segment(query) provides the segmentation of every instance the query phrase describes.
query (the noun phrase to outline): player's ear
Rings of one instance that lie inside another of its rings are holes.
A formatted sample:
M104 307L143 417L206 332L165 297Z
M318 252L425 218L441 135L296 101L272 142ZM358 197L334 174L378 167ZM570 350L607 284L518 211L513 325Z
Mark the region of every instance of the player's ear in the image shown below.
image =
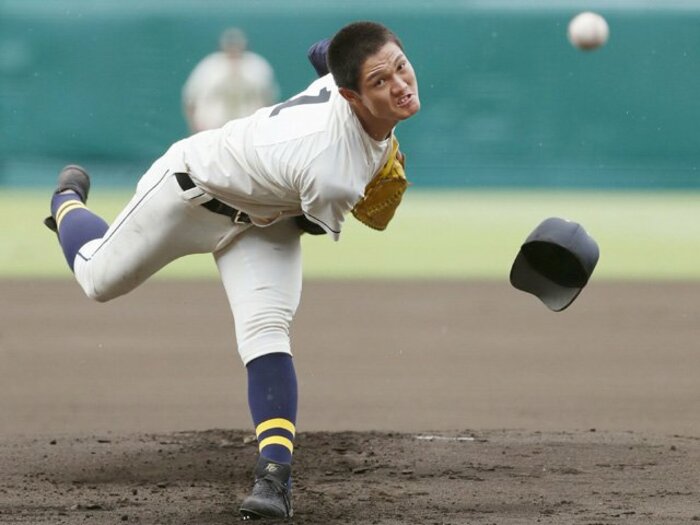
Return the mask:
M348 88L343 87L339 87L339 92L341 96L351 104L358 103L360 100L360 95L355 91Z

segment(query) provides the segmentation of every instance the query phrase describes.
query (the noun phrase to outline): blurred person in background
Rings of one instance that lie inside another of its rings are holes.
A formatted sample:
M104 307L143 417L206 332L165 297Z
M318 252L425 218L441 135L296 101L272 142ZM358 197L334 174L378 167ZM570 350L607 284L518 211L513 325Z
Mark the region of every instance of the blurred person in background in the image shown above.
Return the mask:
M247 49L248 43L245 33L237 28L229 28L221 34L219 41L220 50L207 56L199 62L190 74L183 88L183 110L191 133L222 127L227 121L248 116L258 109L272 104L277 101L278 91L273 69L266 59Z

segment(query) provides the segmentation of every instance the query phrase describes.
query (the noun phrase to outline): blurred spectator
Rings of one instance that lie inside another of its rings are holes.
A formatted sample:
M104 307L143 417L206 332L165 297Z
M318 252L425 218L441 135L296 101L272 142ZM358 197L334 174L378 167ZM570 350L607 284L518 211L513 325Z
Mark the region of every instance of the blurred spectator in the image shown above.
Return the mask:
M220 127L232 119L248 116L261 107L271 105L277 101L278 89L272 67L262 56L247 50L247 39L245 33L237 28L230 28L223 32L219 40L220 50L205 57L192 71L183 88L183 108L189 128L192 133Z

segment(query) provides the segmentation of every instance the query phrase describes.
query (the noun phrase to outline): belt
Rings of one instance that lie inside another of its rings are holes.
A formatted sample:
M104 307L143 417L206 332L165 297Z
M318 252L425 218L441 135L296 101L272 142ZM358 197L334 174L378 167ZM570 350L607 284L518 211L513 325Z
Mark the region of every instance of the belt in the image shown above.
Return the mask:
M200 205L212 212L230 217L233 223L251 223L251 220L247 213L243 212L232 207L216 199L212 198L212 199ZM189 175L181 172L182 173L175 173L176 180L183 191L191 189L196 186Z

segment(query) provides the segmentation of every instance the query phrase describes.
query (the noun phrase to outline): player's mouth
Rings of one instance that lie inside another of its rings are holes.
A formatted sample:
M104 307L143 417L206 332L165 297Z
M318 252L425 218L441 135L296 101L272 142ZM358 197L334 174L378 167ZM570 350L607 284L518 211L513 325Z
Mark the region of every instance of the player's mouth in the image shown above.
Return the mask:
M397 107L402 108L404 108L410 105L413 100L413 95L412 93L408 93L399 97L396 102Z

